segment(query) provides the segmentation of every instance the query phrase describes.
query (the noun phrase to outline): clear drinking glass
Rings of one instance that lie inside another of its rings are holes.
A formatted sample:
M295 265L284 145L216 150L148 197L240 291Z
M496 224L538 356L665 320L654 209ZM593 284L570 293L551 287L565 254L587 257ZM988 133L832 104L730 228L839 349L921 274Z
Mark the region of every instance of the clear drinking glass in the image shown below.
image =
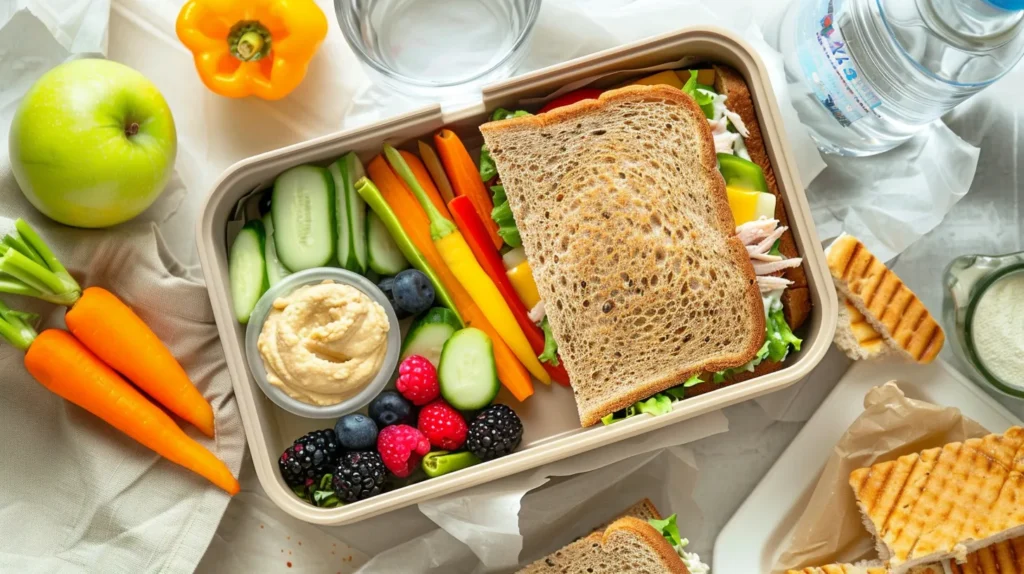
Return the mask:
M353 50L378 79L387 85L405 93L440 99L510 76L526 54L528 41L540 8L541 0L335 0L336 14L342 31Z

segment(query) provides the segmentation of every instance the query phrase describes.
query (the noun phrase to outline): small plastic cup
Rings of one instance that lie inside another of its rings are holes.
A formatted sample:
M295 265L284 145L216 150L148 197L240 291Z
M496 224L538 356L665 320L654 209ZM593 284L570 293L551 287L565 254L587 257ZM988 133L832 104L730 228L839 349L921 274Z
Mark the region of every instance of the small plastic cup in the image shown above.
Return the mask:
M290 275L269 289L259 300L250 318L246 331L245 344L246 356L250 372L265 395L276 405L292 414L313 419L332 419L357 411L370 403L387 385L398 363L401 340L399 320L383 292L369 280L353 272L336 268L314 268ZM387 350L380 370L371 382L355 395L337 404L326 406L312 405L293 398L268 381L265 365L258 349L259 336L277 298L288 295L303 286L318 284L327 280L354 287L382 306L387 314L390 328L387 337Z

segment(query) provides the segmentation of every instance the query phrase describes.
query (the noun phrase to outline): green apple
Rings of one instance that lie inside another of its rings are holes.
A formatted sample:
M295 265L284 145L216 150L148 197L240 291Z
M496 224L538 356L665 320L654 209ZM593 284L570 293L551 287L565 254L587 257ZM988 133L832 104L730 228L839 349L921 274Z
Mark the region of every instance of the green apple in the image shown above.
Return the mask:
M133 218L150 206L162 192L172 174L176 151L176 130L169 107L157 88L139 72L116 62L97 59L82 59L65 63L49 71L34 84L19 105L9 135L10 157L15 177L27 199L46 216L65 225L94 228L111 226Z

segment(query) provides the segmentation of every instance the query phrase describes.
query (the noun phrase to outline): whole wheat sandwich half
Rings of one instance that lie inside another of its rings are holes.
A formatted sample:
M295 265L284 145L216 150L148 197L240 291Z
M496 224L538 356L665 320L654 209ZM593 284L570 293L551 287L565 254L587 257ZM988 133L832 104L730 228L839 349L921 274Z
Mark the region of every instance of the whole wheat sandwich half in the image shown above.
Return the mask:
M886 560L893 574L908 572L914 566L934 563L949 559L964 563L969 553L1024 534L1024 429L1013 427L1001 435L994 434L923 451L854 471L849 481L869 532L875 536L880 558Z
M681 383L697 373L720 371L749 363L761 347L765 336L765 311L747 250L737 237L707 118L693 99L680 90L666 86L632 86L603 93L599 100L588 100L546 113L485 124L480 128L502 180L558 347L571 381L583 426L594 425L604 416Z
M920 363L928 363L938 355L945 341L944 333L941 327L914 293L855 237L843 233L826 250L828 265L838 292L857 310L872 329L894 350L907 358ZM858 358L862 352L853 347L841 320L836 343L845 351L851 347L855 352L846 351L853 358ZM851 316L848 325L857 317ZM871 355L870 350L863 353Z
M628 571L634 574L706 574L711 571L697 556L684 550L688 542L680 538L675 515L663 520L654 505L647 499L643 499L610 523L602 526L590 534L519 570L517 574L617 574Z

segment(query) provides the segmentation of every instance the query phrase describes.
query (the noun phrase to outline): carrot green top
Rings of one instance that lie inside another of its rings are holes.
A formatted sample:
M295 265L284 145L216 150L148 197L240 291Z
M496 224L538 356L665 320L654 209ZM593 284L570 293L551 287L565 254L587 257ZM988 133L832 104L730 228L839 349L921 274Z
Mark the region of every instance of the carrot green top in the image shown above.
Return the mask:
M37 335L31 324L37 321L39 317L35 314L16 311L11 309L0 300L0 336L9 341L12 345L21 350L27 350Z
M3 237L0 241L0 292L33 297L60 305L70 306L77 301L81 294L81 288L42 239L28 223L19 218L15 223L15 231Z

